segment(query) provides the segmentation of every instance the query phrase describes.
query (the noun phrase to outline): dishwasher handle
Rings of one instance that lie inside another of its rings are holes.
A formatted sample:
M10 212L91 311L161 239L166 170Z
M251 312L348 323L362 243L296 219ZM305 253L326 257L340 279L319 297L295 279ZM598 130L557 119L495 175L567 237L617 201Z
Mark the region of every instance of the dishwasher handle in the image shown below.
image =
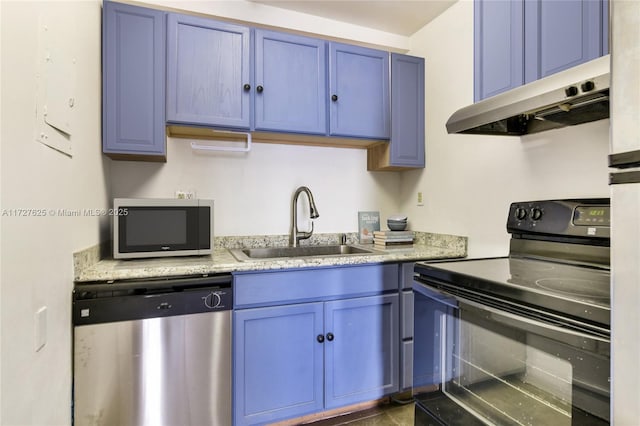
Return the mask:
M94 293L99 292L109 292L140 291L151 292L172 291L200 287L209 287L213 286L226 287L230 287L232 282L232 274L222 274L202 277L188 277L156 279L121 281L100 284L94 283L85 284L77 283L74 287L74 298L82 298L81 294L88 292Z

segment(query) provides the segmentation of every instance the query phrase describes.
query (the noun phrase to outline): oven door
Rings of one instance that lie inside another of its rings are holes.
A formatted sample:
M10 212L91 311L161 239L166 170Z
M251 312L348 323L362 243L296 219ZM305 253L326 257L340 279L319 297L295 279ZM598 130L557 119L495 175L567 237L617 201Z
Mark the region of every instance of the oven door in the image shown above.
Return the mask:
M447 292L420 279L414 284L415 321L414 348L414 392L416 399L416 425L442 424L449 425L491 424L500 425L586 425L609 424L609 374L610 342L606 336L588 333L573 324L562 324L557 317L548 322L538 310L527 313L528 307L519 307L516 314L509 304L502 305L494 299L487 299L484 304L482 295L467 297Z

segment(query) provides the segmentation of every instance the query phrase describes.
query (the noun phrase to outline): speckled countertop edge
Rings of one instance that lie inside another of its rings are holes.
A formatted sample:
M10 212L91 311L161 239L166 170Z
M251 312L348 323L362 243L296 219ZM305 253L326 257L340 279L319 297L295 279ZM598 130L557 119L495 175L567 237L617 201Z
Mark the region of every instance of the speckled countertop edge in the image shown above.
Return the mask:
M235 259L228 249L236 248L281 247L288 245L288 235L216 237L214 241L214 253L209 256L179 257L125 260L116 260L105 257L104 245L92 247L74 254L74 281L79 282L105 282L121 280L204 275L220 273L259 271L381 263L465 257L467 253L467 238L459 236L416 232L413 246L382 250L370 244L361 246L377 251L368 255L334 256L275 259L241 262ZM309 240L303 241L301 245L322 245L339 244L341 233L313 235ZM357 233L346 233L347 243L357 245Z

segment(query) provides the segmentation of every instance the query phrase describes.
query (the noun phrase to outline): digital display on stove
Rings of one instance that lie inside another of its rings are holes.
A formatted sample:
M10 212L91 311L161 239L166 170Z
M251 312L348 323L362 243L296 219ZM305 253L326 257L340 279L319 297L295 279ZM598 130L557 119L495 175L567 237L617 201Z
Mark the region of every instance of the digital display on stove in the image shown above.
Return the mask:
M579 226L610 226L610 206L579 206L575 208L573 220L574 225Z

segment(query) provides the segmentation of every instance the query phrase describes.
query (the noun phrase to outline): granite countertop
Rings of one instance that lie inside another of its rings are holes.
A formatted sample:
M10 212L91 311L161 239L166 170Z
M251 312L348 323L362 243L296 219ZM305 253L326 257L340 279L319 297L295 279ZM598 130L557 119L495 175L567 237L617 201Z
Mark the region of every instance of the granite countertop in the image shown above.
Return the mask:
M465 257L467 252L467 237L417 232L412 246L382 250L371 245L357 245L357 233L347 234L347 243L375 250L375 253L360 255L342 255L255 260L240 262L228 250L234 248L244 248L286 246L288 236L219 237L214 240L214 254L207 256L201 256L119 260L108 258L100 259L100 248L96 247L74 254L75 281L79 283L170 277L197 276L222 273L324 267L379 263L404 262L423 260ZM305 243L312 245L329 245L338 243L341 234L320 234Z

